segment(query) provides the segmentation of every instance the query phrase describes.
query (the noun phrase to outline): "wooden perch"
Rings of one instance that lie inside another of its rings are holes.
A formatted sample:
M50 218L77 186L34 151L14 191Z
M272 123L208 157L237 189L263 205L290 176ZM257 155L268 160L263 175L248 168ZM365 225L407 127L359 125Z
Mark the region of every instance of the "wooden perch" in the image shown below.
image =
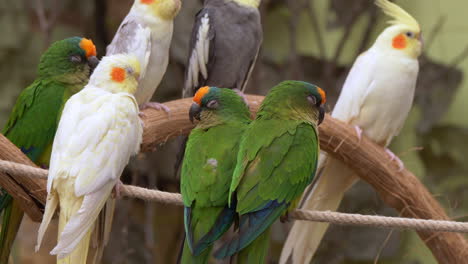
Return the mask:
M397 162L391 162L387 153L379 146L364 137L359 141L353 128L327 115L320 127L320 141L321 149L347 164L351 168L365 181L375 189L386 204L398 210L402 216L411 218L445 220L450 220L444 210L419 180L410 172L406 170L399 172ZM177 136L187 134L194 127L188 119L188 110L192 102L190 98L165 103L171 110L170 114L152 109L145 110L143 119L145 126L143 138L142 151L153 151L157 146ZM25 176L13 179L8 175L0 175L0 185L20 201L27 214L35 221L40 221L40 204L45 202L45 181ZM461 234L440 232L418 231L419 235L440 263L468 263L468 243ZM8 160L33 165L30 161L4 137L0 137L0 159ZM263 98L262 96L247 96L252 112L256 112Z

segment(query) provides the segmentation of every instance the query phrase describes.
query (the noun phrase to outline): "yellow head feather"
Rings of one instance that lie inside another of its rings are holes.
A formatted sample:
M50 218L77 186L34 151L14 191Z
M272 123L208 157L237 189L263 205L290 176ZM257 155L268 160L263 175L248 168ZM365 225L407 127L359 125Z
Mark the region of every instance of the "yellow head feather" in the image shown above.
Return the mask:
M420 27L418 22L408 13L400 7L397 5L387 0L376 0L376 5L381 8L384 13L394 19L394 20L389 21L390 24L395 25L404 25L409 27L413 30L419 32L420 32Z
M236 2L241 5L247 6L249 7L258 8L260 4L261 0L233 0Z
M135 93L138 85L138 81L141 69L140 68L140 64L138 60L134 55L126 54L114 54L116 55L104 56L90 78L90 84L115 93L118 92L126 92L131 94Z

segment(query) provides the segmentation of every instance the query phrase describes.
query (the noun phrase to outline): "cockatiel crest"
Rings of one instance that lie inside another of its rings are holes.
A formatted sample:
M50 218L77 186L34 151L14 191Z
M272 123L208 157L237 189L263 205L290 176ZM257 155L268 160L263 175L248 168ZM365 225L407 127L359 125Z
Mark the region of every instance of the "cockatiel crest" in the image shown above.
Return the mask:
M420 32L420 27L418 22L408 13L400 7L397 5L387 0L377 0L376 3L377 6L380 7L385 14L393 18L394 20L389 21L388 23L394 25L405 25L412 29L412 30Z
M390 42L392 50L401 51L412 58L417 58L421 54L422 46L422 36L419 24L410 14L397 5L387 0L376 0L376 5L381 8L384 13L394 19L389 21L392 26L388 27L378 38L376 42L378 45L382 45L387 48Z

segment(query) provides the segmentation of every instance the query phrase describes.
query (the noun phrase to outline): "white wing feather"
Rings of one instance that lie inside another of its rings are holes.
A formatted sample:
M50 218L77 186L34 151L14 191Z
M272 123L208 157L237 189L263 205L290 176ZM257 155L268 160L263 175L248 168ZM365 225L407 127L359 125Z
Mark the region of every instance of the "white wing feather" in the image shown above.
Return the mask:
M201 74L205 79L208 78L208 74L207 65L209 61L209 57L210 39L209 41L210 19L208 15L209 14L205 14L201 19L200 25L198 29L197 40L195 44L191 53L189 61L187 78L186 82L183 96L185 97L191 93L194 87L199 87L199 74Z
M148 27L143 27L140 23L135 35L136 37L129 49L130 53L135 55L138 59L140 63L141 70L140 71L140 81L145 76L151 53L151 29Z
M126 165L130 156L138 152L142 133L142 128L138 116L138 107L132 96L126 93L112 94L99 88L87 87L83 92L76 94L67 102L56 134L51 158L50 175L48 183L48 192L50 192L51 185L56 175L63 171L68 177L76 178L75 187L75 195L80 196L88 194L98 190L106 183L116 181Z
M63 257L70 253L92 226L131 156L138 153L142 138L142 125L138 115L139 111L137 103L133 96L127 93L110 93L103 89L88 86L84 90L71 97L64 108L53 145L48 182L48 193L57 192L51 188L61 188L53 185L54 180L61 179L74 182L75 197L85 196L78 212L71 217L60 236L58 245L54 248L53 253Z
M349 122L358 117L367 94L372 88L372 81L374 66L378 61L372 59L373 53L370 49L358 57L355 62L350 71L341 91L339 98L332 112L332 116L345 122Z

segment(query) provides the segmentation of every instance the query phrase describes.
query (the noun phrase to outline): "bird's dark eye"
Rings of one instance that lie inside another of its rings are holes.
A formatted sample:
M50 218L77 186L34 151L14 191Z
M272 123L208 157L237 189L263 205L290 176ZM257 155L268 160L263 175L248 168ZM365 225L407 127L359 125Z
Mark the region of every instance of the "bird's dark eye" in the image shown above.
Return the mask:
M82 61L82 60L81 56L77 55L71 55L73 56L69 56L71 57L69 58L71 62L76 63L81 63Z
M317 105L318 101L317 103L317 98L315 96L311 95L309 95L308 97L307 95L307 100L313 105Z
M410 38L413 38L414 36L413 32L406 32L406 36Z
M206 105L207 108L212 109L217 109L219 105L218 101L214 100L210 100L212 101L209 101Z

